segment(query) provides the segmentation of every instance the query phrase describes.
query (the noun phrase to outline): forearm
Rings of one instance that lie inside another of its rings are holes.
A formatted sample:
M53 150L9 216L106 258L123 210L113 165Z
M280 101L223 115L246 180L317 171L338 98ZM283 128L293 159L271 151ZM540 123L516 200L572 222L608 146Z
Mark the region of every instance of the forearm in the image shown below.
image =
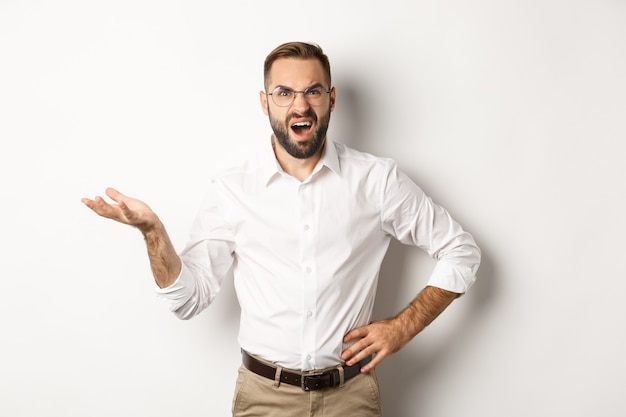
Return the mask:
M400 324L400 328L405 329L410 340L426 327L446 309L460 294L431 286L426 286L410 304L401 312L394 319Z
M459 294L428 285L418 295L409 306L392 319L373 322L366 326L357 328L349 332L344 338L344 343L357 341L341 353L341 357L349 366L370 355L375 354L374 359L360 371L367 372L372 369L386 357L398 351L435 319Z
M174 283L180 273L182 265L180 259L163 225L159 220L158 225L143 233L146 243L151 268L156 284L161 288L167 287Z

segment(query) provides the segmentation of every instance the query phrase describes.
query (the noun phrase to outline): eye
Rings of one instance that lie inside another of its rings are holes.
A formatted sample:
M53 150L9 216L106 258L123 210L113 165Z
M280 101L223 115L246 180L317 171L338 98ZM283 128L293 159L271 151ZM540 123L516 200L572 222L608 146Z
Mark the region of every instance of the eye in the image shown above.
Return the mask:
M277 95L277 96L284 97L290 97L293 95L293 91L289 89L283 88L279 88L273 93Z
M322 89L319 87L313 87L305 90L305 94L309 96L318 96L322 94Z

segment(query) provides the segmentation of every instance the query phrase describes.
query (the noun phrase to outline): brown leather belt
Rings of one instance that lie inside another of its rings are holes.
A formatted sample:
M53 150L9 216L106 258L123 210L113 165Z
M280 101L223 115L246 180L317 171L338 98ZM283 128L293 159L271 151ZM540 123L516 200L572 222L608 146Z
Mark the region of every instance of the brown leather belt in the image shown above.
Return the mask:
M305 391L309 391L338 386L341 385L339 368L334 368L322 372L310 371L300 372L283 368L280 373L280 382L300 387ZM275 380L277 368L278 367L258 360L242 349L242 362L245 367L252 372L269 379ZM347 381L360 373L361 368L371 361L371 356L352 366L338 365L343 368L344 378L344 382Z

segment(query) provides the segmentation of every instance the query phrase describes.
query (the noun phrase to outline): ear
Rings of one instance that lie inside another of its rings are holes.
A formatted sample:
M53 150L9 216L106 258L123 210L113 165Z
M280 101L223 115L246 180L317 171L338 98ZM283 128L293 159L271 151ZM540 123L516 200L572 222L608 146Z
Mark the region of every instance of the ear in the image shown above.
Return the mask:
M260 91L259 93L260 103L263 111L265 115L269 115L268 111L268 103L267 96L264 91Z
M330 109L331 113L333 111L335 107L336 95L335 87L333 87L331 88L330 97Z

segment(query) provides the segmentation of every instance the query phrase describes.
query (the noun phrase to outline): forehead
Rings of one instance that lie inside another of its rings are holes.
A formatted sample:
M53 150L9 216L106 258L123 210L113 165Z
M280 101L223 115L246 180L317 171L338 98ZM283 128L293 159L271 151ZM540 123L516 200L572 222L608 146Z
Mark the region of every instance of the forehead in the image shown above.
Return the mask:
M270 90L279 85L289 87L295 89L303 89L314 84L321 83L326 86L327 82L322 64L316 59L280 58L273 63L269 73L268 86Z

